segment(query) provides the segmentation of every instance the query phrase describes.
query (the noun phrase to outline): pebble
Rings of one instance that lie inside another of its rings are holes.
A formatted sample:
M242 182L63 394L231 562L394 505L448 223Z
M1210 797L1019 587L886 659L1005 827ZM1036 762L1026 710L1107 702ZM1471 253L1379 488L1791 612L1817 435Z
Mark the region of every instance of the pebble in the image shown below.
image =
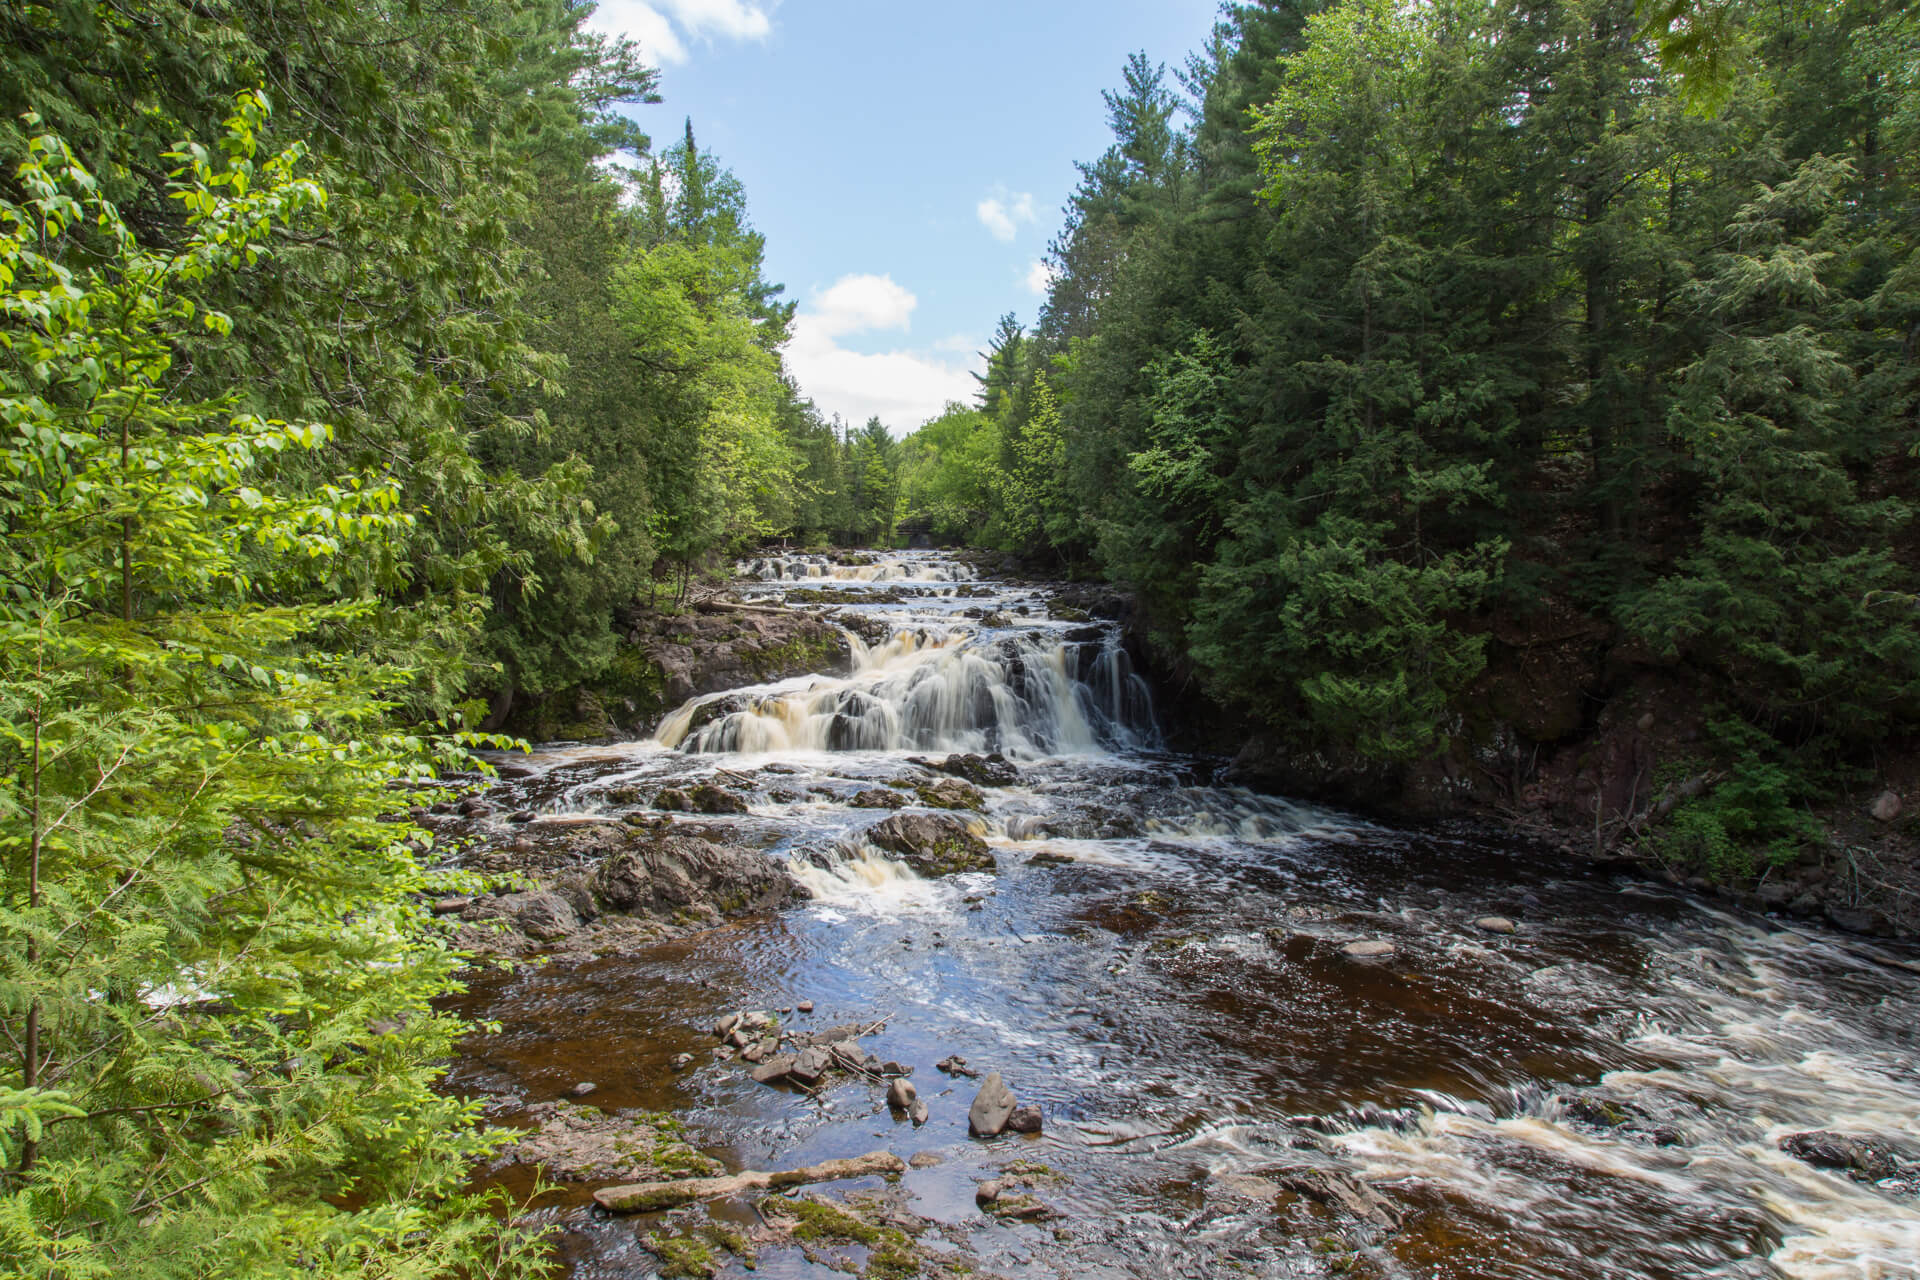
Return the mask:
M1365 940L1347 943L1341 948L1342 954L1355 958L1379 958L1393 955L1395 950L1393 943L1382 940Z
M1487 932L1499 934L1513 934L1517 932L1517 927L1514 921L1508 918L1499 916L1486 916L1477 919L1473 922L1476 927Z
M813 1001L809 1000L799 1002L795 1007L798 1012L802 1014L811 1014L814 1010L815 1006Z
M1043 1132L1043 1117L1039 1107L1032 1105L1025 1105L1016 1108L1008 1118L1007 1129L1015 1133L1032 1134Z
M934 1167L944 1163L944 1157L935 1151L922 1151L910 1157L908 1162L911 1168L922 1169Z
M910 1110L917 1097L917 1091L912 1083L903 1078L895 1078L888 1087L886 1101L890 1107L903 1111Z
M690 1053L682 1053L672 1057L670 1065L675 1072L682 1071L691 1066L694 1061L694 1056Z
M597 1083L589 1081L581 1081L572 1086L570 1092L573 1097L584 1097L594 1092L597 1088Z
M999 1198L1002 1192L1002 1184L998 1179L981 1182L976 1189L976 1203L983 1206L991 1204Z

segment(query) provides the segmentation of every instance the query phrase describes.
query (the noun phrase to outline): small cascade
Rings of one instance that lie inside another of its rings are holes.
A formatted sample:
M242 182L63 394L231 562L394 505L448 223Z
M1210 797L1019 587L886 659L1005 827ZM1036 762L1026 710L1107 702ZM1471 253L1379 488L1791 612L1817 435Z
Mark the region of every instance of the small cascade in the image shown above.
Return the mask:
M880 646L853 643L855 669L847 678L819 678L695 698L666 718L654 735L659 745L696 753L766 753L784 751L995 751L1026 758L1138 748L1159 743L1150 696L1113 636L1091 641L1064 640L1058 632L1032 628L986 634L968 630L922 627L900 630Z
M903 581L939 583L972 582L978 577L972 566L956 561L925 556L872 558L855 563L838 561L824 555L801 554L764 557L740 562L736 567L740 575L764 582L792 582L821 581L873 583Z
M789 873L806 888L814 903L831 906L850 907L860 911L884 915L903 907L929 905L936 899L939 886L918 876L911 868L863 842L793 859L788 865Z

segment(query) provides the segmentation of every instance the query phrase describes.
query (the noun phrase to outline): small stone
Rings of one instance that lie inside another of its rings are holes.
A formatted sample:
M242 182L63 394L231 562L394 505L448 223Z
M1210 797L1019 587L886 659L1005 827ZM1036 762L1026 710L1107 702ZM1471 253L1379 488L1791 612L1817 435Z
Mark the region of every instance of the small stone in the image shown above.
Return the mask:
M1009 1131L1025 1134L1033 1134L1043 1132L1043 1117L1039 1107L1032 1105L1025 1105L1016 1108L1008 1118L1007 1127Z
M777 1037L767 1037L742 1052L743 1059L751 1063L761 1063L773 1057L778 1049L779 1042Z
M811 1087L819 1082L831 1065L832 1056L827 1049L817 1046L808 1048L799 1054L788 1074L791 1079L802 1086Z
M1656 716L1651 710L1642 714L1636 722L1637 729L1643 733L1651 731L1656 723Z
M917 1097L917 1091L912 1083L903 1078L896 1078L890 1083L886 1096L886 1101L890 1107L903 1111L910 1110Z
M450 896L434 902L431 908L432 914L437 916L457 913L463 910L475 900L469 896Z
M537 815L532 809L523 809L514 812L509 816L508 821L515 824L526 824L534 821Z
M877 1070L879 1074L889 1077L901 1077L911 1075L913 1070L912 1066L905 1066L895 1061L889 1060L879 1064Z
M998 1199L1002 1192L1002 1183L998 1180L989 1180L979 1184L976 1189L976 1203L982 1206L991 1204Z
M1900 817L1904 807L1901 797L1891 790L1884 790L1874 801L1869 811L1871 816L1876 820L1883 823L1891 823Z
M1341 948L1342 954L1355 958L1381 958L1393 955L1395 950L1392 943L1382 940L1365 940L1347 943Z
M742 1020L743 1014L736 1012L725 1015L714 1024L713 1033L716 1038L725 1039Z
M1517 932L1517 927L1514 921L1508 918L1499 916L1486 916L1477 919L1473 922L1475 927L1487 932L1499 934L1513 934Z
M956 1055L952 1055L936 1063L937 1069L951 1076L969 1078L978 1078L978 1072L970 1068L963 1057Z
M930 1116L929 1106L924 1099L916 1099L910 1109L910 1116L913 1124L916 1128L926 1124Z
M983 1137L997 1136L1005 1130L1016 1105L1015 1097L1002 1081L999 1072L991 1072L987 1077L970 1108L968 1120L970 1134Z
M788 1078L797 1060L794 1055L780 1055L769 1060L752 1072L752 1078L758 1083L771 1084Z
M690 1053L681 1053L672 1058L670 1064L672 1071L679 1072L685 1070L693 1064L694 1056Z
M815 1005L811 1000L805 1000L798 1003L794 1008L801 1014L810 1014L814 1011Z
M594 1092L597 1088L597 1083L589 1081L583 1081L575 1084L570 1091L571 1095L575 1097L584 1097Z
M484 816L492 812L492 807L485 802L477 799L470 799L460 803L459 812L468 817L479 817Z
M944 1157L933 1151L922 1151L910 1157L908 1162L911 1167L917 1169L936 1167L944 1162Z
M715 1048L712 1052L716 1061L726 1062L736 1056L737 1050L730 1046L723 1045Z

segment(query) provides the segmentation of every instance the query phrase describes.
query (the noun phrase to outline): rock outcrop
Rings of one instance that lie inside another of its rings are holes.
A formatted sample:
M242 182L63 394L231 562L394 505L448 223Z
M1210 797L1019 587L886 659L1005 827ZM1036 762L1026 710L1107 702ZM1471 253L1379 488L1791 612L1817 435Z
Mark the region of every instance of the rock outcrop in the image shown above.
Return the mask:
M900 813L888 818L866 832L866 838L877 847L898 857L917 873L928 878L968 871L993 871L996 864L989 848L968 823L949 814Z

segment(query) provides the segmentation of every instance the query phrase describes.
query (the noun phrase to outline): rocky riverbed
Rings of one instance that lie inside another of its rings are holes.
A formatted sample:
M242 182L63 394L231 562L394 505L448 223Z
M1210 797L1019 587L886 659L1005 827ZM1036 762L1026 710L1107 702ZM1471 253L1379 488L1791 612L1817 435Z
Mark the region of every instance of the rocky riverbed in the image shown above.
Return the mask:
M1920 1000L1914 954L1582 867L1476 828L1393 827L1215 782L1222 762L1164 751L1151 705L1110 622L1040 586L979 581L968 564L913 554L843 563L822 556L751 563L744 605L780 611L790 593L830 591L845 664L694 693L628 742L554 743L501 762L502 780L425 816L474 887L435 904L467 947L535 963L475 971L457 1008L498 1028L472 1037L448 1080L519 1137L483 1176L522 1195L551 1180L525 1212L556 1227L573 1275L1157 1276L1911 1277L1920 1251Z

